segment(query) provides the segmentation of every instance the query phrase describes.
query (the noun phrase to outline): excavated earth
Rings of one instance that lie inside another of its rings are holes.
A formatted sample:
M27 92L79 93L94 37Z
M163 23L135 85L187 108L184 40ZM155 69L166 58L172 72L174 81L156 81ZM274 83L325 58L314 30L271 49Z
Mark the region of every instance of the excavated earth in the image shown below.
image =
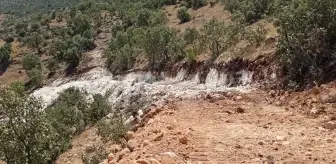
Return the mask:
M258 164L263 163L272 164L277 163L292 164L308 164L313 163L324 164L335 163L336 157L335 107L336 97L335 83L318 87L303 93L292 93L277 91L266 92L259 90L254 90L249 93L229 92L224 92L202 95L200 100L189 100L171 99L165 106L158 108L153 107L146 113L141 122L135 124L136 129L127 133L125 143L119 145L110 143L102 143L96 135L94 128L87 131L74 140L72 149L60 157L57 163L81 163L79 154L88 146L103 144L110 154L102 164L161 164L234 164L239 163Z

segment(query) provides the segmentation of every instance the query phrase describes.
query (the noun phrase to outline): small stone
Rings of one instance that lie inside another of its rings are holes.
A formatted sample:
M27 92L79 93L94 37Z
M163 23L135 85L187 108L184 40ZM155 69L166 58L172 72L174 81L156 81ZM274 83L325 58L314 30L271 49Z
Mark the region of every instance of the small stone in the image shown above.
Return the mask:
M115 145L117 144L113 145L110 147L110 149L112 153L116 153L120 151L121 149L122 151L122 147L119 145Z
M157 134L154 138L153 140L156 141L158 141L162 139L164 135L164 133L160 132L162 133Z
M162 164L176 164L176 162L174 158L167 156L161 156L161 161L160 159L161 163Z
M264 142L260 141L257 143L260 145L264 145Z
M138 144L136 140L132 139L133 140L129 140L127 144L127 147L132 151L136 148Z
M187 144L188 142L188 138L185 136L183 136L179 138L179 142L183 144Z
M235 146L236 149L241 149L242 147L242 146L238 144L236 145Z
M282 145L289 145L291 143L289 141L286 141L282 142Z
M284 141L285 139L285 137L283 136L277 136L276 139L278 141Z
M143 143L143 147L147 146L151 144L149 140L144 140Z
M237 109L236 107L236 112L239 113L245 113L245 109L241 108L242 107L238 107Z
M126 134L126 139L129 140L133 139L134 137L134 132L130 131L129 130Z
M169 130L173 130L175 128L171 125L168 125L167 128Z
M325 111L324 109L318 109L314 107L313 107L310 112L310 114L314 115L318 115L326 112Z
M108 156L108 162L112 161L114 158L115 157L113 153L110 153Z
M151 162L149 163L154 164L161 164L159 161L153 158L152 158L148 160Z
M275 97L276 95L276 91L272 90L269 92L269 94L271 97Z
M243 97L242 96L238 96L237 95L236 100L238 100L238 101L243 99Z
M304 155L308 156L312 156L312 152L306 152L306 154Z
M124 157L130 153L132 152L127 148L124 149L117 154L117 160L120 160Z
M138 162L136 163L141 164L150 164L150 162L145 159L140 159L136 161Z

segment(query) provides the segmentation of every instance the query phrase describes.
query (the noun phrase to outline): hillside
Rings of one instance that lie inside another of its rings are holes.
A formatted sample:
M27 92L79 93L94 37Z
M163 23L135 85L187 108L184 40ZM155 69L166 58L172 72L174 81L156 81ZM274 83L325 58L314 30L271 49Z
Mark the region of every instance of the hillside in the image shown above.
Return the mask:
M20 16L22 16L37 13L55 10L62 8L69 7L73 6L82 1L80 0L2 0L0 3L0 13L12 14Z

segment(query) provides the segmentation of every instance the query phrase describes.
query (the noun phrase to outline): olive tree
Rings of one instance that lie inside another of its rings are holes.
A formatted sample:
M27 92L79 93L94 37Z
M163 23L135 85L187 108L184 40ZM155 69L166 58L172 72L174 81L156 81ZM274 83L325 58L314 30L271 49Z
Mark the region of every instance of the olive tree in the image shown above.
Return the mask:
M180 58L184 55L183 49L185 44L182 39L178 36L177 32L172 30L167 27L154 27L147 30L144 36L142 44L143 44L142 48L143 48L147 56L151 69L157 70L161 68L167 64L167 63Z
M240 24L226 24L223 22L218 21L214 19L212 19L204 25L203 29L201 29L202 33L202 41L205 46L210 50L212 59L213 59L217 58L220 54L226 50L231 46L237 42L240 38L241 37L240 33L242 30L242 28Z
M39 101L32 97L18 93L10 89L0 89L0 118L1 122L0 127L0 154L2 154L4 158L3 160L9 163L43 164L49 163L54 160L59 151L59 146L57 142L58 139L57 134L45 118L45 114L42 109L42 105Z

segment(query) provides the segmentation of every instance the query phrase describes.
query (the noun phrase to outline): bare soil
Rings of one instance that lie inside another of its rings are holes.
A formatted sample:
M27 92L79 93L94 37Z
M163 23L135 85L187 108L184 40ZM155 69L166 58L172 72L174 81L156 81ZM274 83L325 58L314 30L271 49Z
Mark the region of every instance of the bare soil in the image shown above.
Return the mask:
M336 133L333 128L329 128L324 124L334 124L332 114L334 110L331 103L323 103L319 99L314 106L318 109L321 105L325 106L325 113L311 113L312 107L306 106L306 110L311 112L304 112L298 108L300 97L295 102L287 104L278 100L283 96L277 96L272 93L267 93L258 90L247 94L235 93L227 93L220 95L207 95L201 100L194 100L172 101L164 107L159 109L151 109L145 118L142 127L138 128L132 136L136 146L132 152L124 153L121 149L117 152L113 151L111 142L105 146L115 156L110 163L134 163L144 161L151 163L173 164L182 163L226 164L245 163L284 163L288 164L335 163L336 157L336 143L335 137ZM99 137L87 137L86 131L81 136L74 140L73 148L69 150L72 155L62 155L58 161L70 161L61 163L81 163L77 155L79 147L83 150L83 145L99 144ZM298 96L294 93L286 95L284 99L293 99ZM323 97L333 91L321 92L319 96ZM124 144L119 147L128 147ZM155 117L152 113L158 113ZM106 159L103 163L108 163ZM186 139L186 142L180 141Z

